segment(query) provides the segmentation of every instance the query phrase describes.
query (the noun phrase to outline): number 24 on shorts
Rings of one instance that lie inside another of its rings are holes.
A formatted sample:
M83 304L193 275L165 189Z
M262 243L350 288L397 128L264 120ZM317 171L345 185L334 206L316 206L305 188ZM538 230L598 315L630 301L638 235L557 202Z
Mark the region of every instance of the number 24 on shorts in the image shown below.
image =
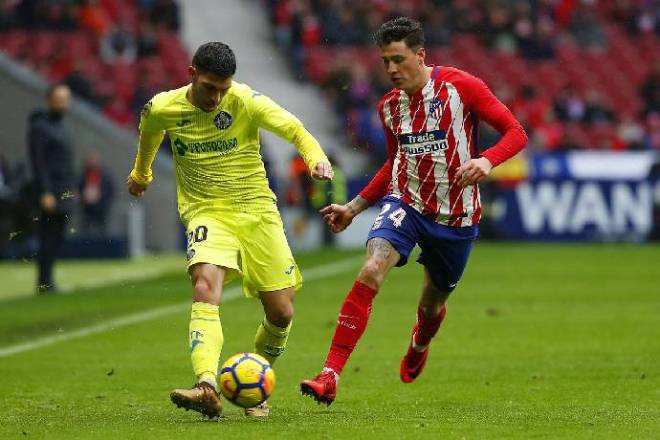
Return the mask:
M400 227L406 215L406 211L400 207L389 214L388 219L392 220L393 225L397 228ZM382 224L385 215L392 207L391 203L387 203L383 205L380 214L376 218L373 225L372 230L380 228Z

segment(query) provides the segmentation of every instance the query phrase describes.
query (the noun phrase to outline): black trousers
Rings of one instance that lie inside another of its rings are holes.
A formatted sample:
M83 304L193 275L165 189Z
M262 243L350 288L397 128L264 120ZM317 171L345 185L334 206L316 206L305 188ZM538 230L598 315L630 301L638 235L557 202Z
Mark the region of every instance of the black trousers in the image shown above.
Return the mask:
M39 242L40 240L39 252L37 256L38 270L38 286L45 288L52 287L54 284L52 275L54 262L58 254L63 241L68 215L65 213L46 213L42 212L40 217L39 230Z

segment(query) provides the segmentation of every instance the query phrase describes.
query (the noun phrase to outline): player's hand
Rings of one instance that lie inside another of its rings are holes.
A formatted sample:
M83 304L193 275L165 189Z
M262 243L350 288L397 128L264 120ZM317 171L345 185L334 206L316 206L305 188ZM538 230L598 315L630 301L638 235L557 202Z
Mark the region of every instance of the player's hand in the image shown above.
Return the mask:
M332 204L321 209L320 212L333 233L338 233L346 229L351 223L356 214L348 205Z
M51 213L55 210L57 205L57 201L53 193L47 192L41 195L40 201L40 205L43 210L47 213Z
M482 157L480 158L472 159L462 165L458 170L456 177L456 181L464 188L470 185L474 185L480 183L486 179L492 169L492 165L488 159Z
M137 197L142 197L147 188L147 186L145 185L141 185L134 181L132 177L129 175L127 179L127 187L128 191L132 196Z
M321 180L332 180L334 174L332 168L331 164L328 162L318 162L315 167L312 171L311 174L314 179Z

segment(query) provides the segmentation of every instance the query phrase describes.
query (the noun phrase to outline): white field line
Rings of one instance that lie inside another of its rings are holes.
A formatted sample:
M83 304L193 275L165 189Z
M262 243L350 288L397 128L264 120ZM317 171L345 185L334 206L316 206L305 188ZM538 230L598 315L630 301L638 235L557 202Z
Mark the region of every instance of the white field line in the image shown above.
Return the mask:
M29 351L67 341L105 332L127 326L159 318L168 315L184 311L190 307L190 300L172 305L160 307L141 312L128 315L94 325L55 335L38 338L34 340L17 344L0 349L0 358ZM319 266L306 271L302 274L306 282L333 276L355 268L358 263L362 261L364 257L360 256L341 261ZM232 301L242 296L242 289L238 286L227 289L223 293L222 304Z

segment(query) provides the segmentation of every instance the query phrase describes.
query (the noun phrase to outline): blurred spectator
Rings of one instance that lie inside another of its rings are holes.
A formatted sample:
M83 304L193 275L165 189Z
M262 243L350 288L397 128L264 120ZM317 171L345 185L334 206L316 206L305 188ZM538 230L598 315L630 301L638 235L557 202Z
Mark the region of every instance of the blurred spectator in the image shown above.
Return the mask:
M39 222L39 234L40 246L37 258L38 266L38 293L52 293L56 291L52 273L55 260L64 237L66 223L72 207L75 185L74 160L72 138L68 129L63 123L63 119L70 107L71 99L70 89L65 84L54 84L47 90L47 109L34 111L30 116L28 137L29 155L32 165L41 211Z
M292 158L289 167L289 184L286 193L286 204L299 209L299 215L293 220L293 233L294 237L300 237L305 234L310 216L313 214L314 210L311 199L313 188L313 182L308 168L300 156L296 154Z
M660 6L656 0L648 0L642 2L636 13L635 22L638 32L644 34L653 34L660 35Z
M566 85L561 91L554 102L554 110L557 117L560 121L567 122L578 122L584 120L586 109L586 105L584 99L580 96L572 85Z
M125 64L129 64L135 61L138 53L138 48L135 39L132 34L122 27L113 27L105 36L101 42L100 51L103 61L109 64L121 63Z
M144 19L140 24L139 30L137 36L137 56L140 58L154 56L158 54L158 37L155 29L152 23Z
M585 2L580 2L572 15L571 22L571 31L577 42L582 48L599 51L604 50L607 46L607 37L595 14L594 6Z
M451 28L447 10L443 8L431 8L424 12L421 18L421 21L424 27L424 32L427 44L430 46L445 46L449 44L451 36ZM368 27L374 29L383 22L379 15L372 15L376 22Z
M533 140L534 144L546 150L553 151L558 149L561 143L563 135L563 126L560 122L556 120L554 111L548 107L545 112L542 122L539 124L534 132L534 138Z
M611 18L625 28L631 33L637 33L636 19L637 11L633 0L614 0L610 14Z
M601 94L596 89L590 89L586 95L586 104L584 120L589 123L601 123L614 121L614 112L604 102Z
M0 0L0 31L2 31L15 28L20 26L20 18L16 9L16 7L20 0Z
M644 127L639 123L630 115L625 115L619 124L617 130L617 135L622 141L628 150L629 149L637 150L643 148L644 132Z
M152 23L158 28L163 28L170 31L179 31L180 27L179 5L173 0L155 0L150 8L149 17Z
M644 101L644 107L643 114L646 115L653 112L660 113L660 58L657 58L650 73L641 86L640 90L642 98Z
M534 85L530 84L526 84L521 87L517 97L511 102L511 111L522 121L526 121L530 127L535 128L539 126L543 121L550 105L546 98L540 95Z
M488 11L484 25L485 25L483 36L484 42L490 47L501 52L513 53L516 49L516 42L513 33L513 24L512 9L502 4L493 7Z
M109 173L101 166L99 152L93 151L87 155L84 164L82 175L79 182L80 201L82 205L83 225L85 232L97 235L105 235L107 230L107 221L114 193L114 186Z
M518 47L522 56L526 59L531 60L542 60L551 59L555 56L554 49L554 31L553 24L548 20L544 20L540 22L535 27L530 18L524 18L516 22L514 29Z
M69 87L75 96L94 104L98 104L98 98L95 94L92 80L84 73L83 66L85 61L81 59L77 59L71 71L65 79L65 82Z
M644 148L656 151L660 151L660 113L650 113L646 119L646 132L643 143Z
M91 31L99 38L105 35L109 29L111 21L102 6L100 5L99 0L80 0L79 17L81 28Z

